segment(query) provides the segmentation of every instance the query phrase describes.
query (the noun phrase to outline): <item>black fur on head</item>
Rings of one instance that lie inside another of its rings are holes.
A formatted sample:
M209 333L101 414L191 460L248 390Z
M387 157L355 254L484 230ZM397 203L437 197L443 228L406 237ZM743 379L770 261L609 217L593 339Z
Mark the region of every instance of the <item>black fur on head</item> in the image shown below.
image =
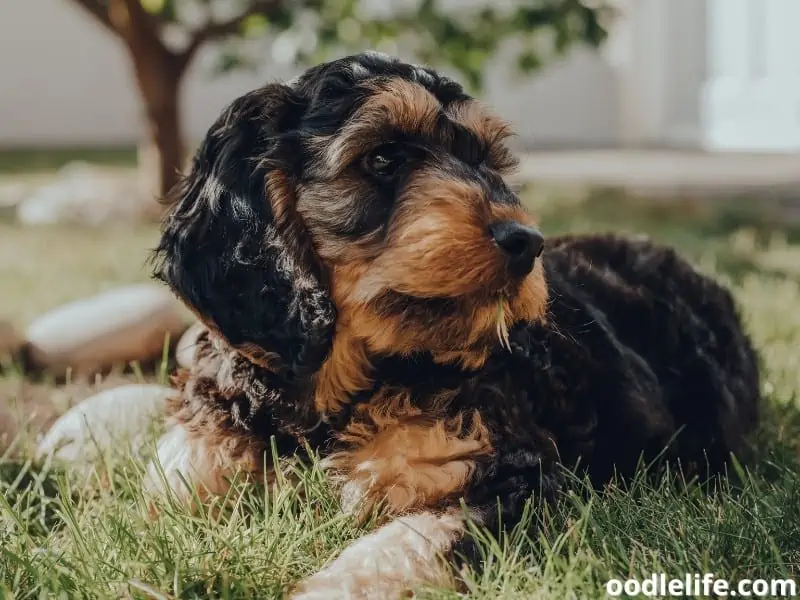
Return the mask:
M297 156L292 146L297 143L296 129L307 106L304 98L287 85L271 84L235 100L210 129L195 156L190 171L172 193L173 206L164 222L161 241L155 252L155 276L163 281L211 328L254 361L266 364L290 380L317 370L331 345L335 313L322 273L302 224L294 211L293 186L294 168L286 157Z

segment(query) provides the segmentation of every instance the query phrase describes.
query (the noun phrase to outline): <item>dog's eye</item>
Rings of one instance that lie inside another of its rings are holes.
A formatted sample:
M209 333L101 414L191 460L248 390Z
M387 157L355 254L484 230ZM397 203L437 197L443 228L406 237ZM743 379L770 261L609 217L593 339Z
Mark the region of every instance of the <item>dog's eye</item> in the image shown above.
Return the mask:
M371 161L370 165L370 169L378 173L384 173L390 169L393 162L391 158L384 154L377 153L373 155Z
M384 179L392 177L405 160L401 148L396 144L384 144L371 152L365 158L364 166L367 171L373 175Z

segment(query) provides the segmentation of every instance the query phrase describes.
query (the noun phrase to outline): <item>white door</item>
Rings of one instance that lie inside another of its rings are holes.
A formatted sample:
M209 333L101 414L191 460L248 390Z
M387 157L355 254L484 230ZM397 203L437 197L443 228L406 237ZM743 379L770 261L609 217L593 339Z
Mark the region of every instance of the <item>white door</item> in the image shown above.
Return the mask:
M702 99L702 128L704 147L713 150L758 151L800 151L800 37L797 28L800 23L800 0L708 0L708 76Z

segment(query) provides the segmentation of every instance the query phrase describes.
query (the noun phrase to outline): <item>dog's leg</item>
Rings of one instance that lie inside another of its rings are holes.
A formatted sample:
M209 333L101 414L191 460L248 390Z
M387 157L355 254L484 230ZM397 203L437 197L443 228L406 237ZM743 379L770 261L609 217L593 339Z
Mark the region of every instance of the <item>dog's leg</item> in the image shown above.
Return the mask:
M455 513L436 514L430 511L398 518L356 541L343 551L341 555L321 571L303 582L289 597L293 600L392 600L402 597L422 585L453 587L454 581L446 557L465 529L464 517Z
M260 476L263 469L263 445L248 443L248 439L237 436L213 436L192 434L184 424L176 424L160 439L157 449L157 457L148 465L143 484L146 497L151 501L165 497L171 493L178 502L191 507L193 498L202 501L212 496L223 496L229 489L231 479L239 472Z

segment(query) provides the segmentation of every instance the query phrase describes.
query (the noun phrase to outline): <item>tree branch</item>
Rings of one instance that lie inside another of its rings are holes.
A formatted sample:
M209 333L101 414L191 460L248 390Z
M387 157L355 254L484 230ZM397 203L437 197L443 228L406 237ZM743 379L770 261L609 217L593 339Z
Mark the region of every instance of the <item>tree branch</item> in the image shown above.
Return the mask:
M218 22L210 21L203 26L195 30L188 45L180 56L183 63L188 64L197 52L205 43L223 38L238 33L248 17L255 15L264 15L268 17L272 14L276 14L284 4L284 0L252 0L249 6L238 15L227 20Z
M115 27L109 15L108 9L98 0L69 0L81 8L98 22L105 28L116 35L120 33Z
M163 24L159 18L145 10L140 0L116 0L117 3L124 7L124 11L120 14L122 20L126 21L129 28L136 29L144 33L154 42L162 43L159 37L160 30ZM124 17L121 16L124 12Z

